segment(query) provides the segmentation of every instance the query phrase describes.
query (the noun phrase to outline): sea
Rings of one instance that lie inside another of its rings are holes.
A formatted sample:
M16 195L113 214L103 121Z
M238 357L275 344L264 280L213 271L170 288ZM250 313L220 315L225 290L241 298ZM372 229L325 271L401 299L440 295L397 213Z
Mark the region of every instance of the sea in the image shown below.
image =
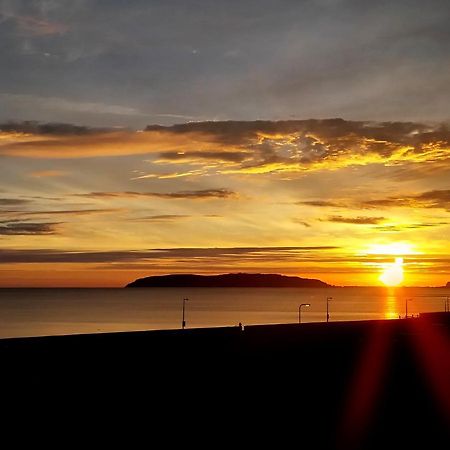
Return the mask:
M405 316L407 307L409 316L427 312L444 311L446 298L450 295L450 288L421 288L342 287L338 288L142 288L50 289L40 288L36 289L8 288L0 289L0 338L88 333L116 332L138 330L176 329L181 327L182 320L183 298L189 299L185 302L186 328L232 326L257 324L298 323L300 318L302 323L326 321L328 297L329 321L345 321L379 319L397 319ZM310 304L301 308L301 318L298 310L301 304Z

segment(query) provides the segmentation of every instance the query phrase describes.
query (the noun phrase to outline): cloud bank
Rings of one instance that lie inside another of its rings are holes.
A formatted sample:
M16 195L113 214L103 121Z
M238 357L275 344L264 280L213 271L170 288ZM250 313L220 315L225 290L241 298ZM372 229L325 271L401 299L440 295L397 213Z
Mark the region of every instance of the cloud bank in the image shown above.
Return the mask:
M0 125L0 155L24 158L52 158L57 159L102 157L147 154L155 165L163 163L182 164L189 167L203 166L201 170L169 174L167 178L201 173L246 174L332 170L353 166L378 165L391 166L447 164L450 158L450 129L443 124L435 125L407 122L385 122L349 121L338 119L322 120L258 121L195 122L169 126L151 125L142 132L127 130L99 129L62 124L10 123ZM150 178L156 174L146 174L136 178Z

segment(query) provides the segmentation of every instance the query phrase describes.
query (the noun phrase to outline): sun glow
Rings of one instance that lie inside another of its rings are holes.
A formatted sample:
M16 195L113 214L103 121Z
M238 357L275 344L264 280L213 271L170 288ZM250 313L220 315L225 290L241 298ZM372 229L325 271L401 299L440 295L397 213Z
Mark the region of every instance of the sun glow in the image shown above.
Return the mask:
M403 281L404 276L403 269L403 258L397 257L394 263L390 263L386 265L382 273L379 278L380 281L387 286L396 286L400 285Z
M419 252L414 251L413 245L408 242L393 242L395 243L383 244L373 244L368 248L367 252L368 254L385 255L396 255L394 256L416 254Z

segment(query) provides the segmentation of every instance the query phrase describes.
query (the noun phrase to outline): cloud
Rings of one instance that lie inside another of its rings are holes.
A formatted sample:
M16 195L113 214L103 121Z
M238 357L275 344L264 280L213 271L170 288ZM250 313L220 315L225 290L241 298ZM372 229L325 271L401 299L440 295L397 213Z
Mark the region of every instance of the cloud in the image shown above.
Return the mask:
M251 153L235 151L224 151L220 152L208 151L192 151L190 152L164 152L159 154L158 162L177 161L193 161L212 160L218 162L231 162L238 163L243 161L252 157Z
M224 217L219 215L213 214L206 214L199 216L188 215L182 214L162 214L160 215L155 215L140 217L130 218L129 221L140 222L153 222L157 223L164 222L177 222L182 220L191 219L195 217L212 219Z
M106 130L64 123L40 123L36 121L30 121L16 122L13 121L0 124L0 131L6 133L12 133L22 135L46 135L65 136L98 134Z
M297 218L292 218L293 222L308 228L312 227L311 226L310 224L302 220Z
M98 252L43 249L0 249L0 263L109 263L158 261L173 261L181 258L194 261L217 259L232 261L245 259L249 261L269 261L292 260L314 253L337 249L335 246L307 246L303 247L246 247L214 248L179 248L151 249L143 251L136 251L130 250Z
M146 173L142 175L131 178L131 180L148 179L170 179L196 176L200 175L205 174L205 170L201 169L196 170L190 170L186 172L182 172L156 173Z
M383 217L367 217L365 216L351 217L335 216L331 216L325 221L331 222L349 224L364 225L368 224L370 225L379 224L387 219Z
M255 11L255 1L225 2L218 11L203 1L201 11L187 2L177 2L177 15L168 2L91 2L84 0L2 0L1 9L18 16L32 17L35 21L25 20L23 32L18 33L16 19L9 19L1 31L3 69L0 84L12 92L45 93L126 104L137 109L144 108L155 115L220 118L335 116L374 118L418 117L447 119L448 115L448 3L444 0L430 0L424 10L422 0L372 2L338 1L283 2L282 8L274 1L258 2L261 11ZM35 117L79 122L87 119L84 114L61 113L58 109L32 109L13 103L1 113L2 117L26 117L33 113ZM141 127L145 119L121 117L132 125ZM118 117L95 117L102 123L117 124ZM60 37L61 24L71 29ZM32 57L24 57L24 50L36 51ZM36 20L49 23L36 24Z
M449 225L449 222L431 222L429 223L414 223L408 224L392 225L388 225L373 227L377 230L383 232L391 232L389 233L401 232L420 229L435 227Z
M222 188L223 189L209 189L189 191L184 191L164 193L156 192L135 192L131 191L115 192L93 192L85 194L73 194L77 196L91 198L134 198L151 197L169 199L190 199L197 200L215 198L237 198L237 192Z
M358 209L378 209L404 207L415 208L438 208L450 211L450 190L432 190L421 193L398 195L375 199L361 200L340 199L331 201L325 200L313 200L296 202L297 205L302 205L325 208L331 207L335 208ZM342 216L335 216L334 219L342 219ZM384 218L374 218L382 220ZM334 221L343 221L341 220L331 220Z
M62 112L60 113L69 112L74 113L99 115L103 114L107 115L127 117L147 117L147 115L135 108L115 104L87 101L83 101L69 97L67 98L51 96L46 96L26 94L4 93L0 93L0 99L7 104L21 105L30 109L52 110ZM44 124L42 128L51 128L53 124ZM61 128L65 125L69 128L75 126L67 124L59 124Z
M59 223L42 223L20 222L12 221L8 223L4 222L0 224L0 235L4 236L19 235L25 236L36 235L52 235L57 234L56 228Z
M423 208L441 208L450 211L450 190L434 190L428 191L419 194L390 196L385 198L364 201L360 203L362 206L368 208L385 208L400 207Z
M193 216L188 215L170 214L167 214L163 215L155 215L149 216L130 219L130 220L135 221L154 222L158 223L163 222L175 222L180 220L187 219L191 218Z
M298 205L302 205L318 207L346 207L345 203L341 203L332 201L314 200L310 200L312 201L300 201L295 203Z
M299 172L315 170L331 170L358 165L379 164L387 166L401 166L407 164L440 164L450 158L450 132L447 126L405 122L361 122L338 119L312 120L256 121L194 122L170 126L149 125L143 133L129 130L97 129L59 124L5 124L0 127L0 155L34 158L81 158L143 154L154 154L153 163L207 164L216 162L214 169L216 173L232 174L237 173L252 174L278 172ZM181 173L190 173L187 169Z
M0 198L0 206L20 206L28 204L32 201L29 200L23 199L1 198Z
M116 208L105 208L103 209L91 209L69 210L37 210L33 211L19 210L0 210L0 216L7 217L33 217L38 216L42 217L49 216L81 216L101 214L107 214L120 212L125 210Z

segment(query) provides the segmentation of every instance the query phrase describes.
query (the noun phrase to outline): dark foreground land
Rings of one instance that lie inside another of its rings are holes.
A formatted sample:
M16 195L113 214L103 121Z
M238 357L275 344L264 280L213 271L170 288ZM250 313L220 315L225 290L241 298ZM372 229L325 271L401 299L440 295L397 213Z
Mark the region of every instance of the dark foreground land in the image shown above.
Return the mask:
M2 369L3 409L10 410L5 401L6 396L23 415L44 405L53 407L53 413L71 421L74 435L86 429L87 423L96 428L106 420L109 424L104 434L110 437L122 430L130 439L137 434L147 436L146 446L157 448L177 446L195 447L207 444L208 448L268 444L281 448L293 445L302 448L450 448L450 314L428 314L419 318L404 320L255 326L206 329L120 333L0 340L0 354ZM55 427L53 419L49 419L50 429Z

